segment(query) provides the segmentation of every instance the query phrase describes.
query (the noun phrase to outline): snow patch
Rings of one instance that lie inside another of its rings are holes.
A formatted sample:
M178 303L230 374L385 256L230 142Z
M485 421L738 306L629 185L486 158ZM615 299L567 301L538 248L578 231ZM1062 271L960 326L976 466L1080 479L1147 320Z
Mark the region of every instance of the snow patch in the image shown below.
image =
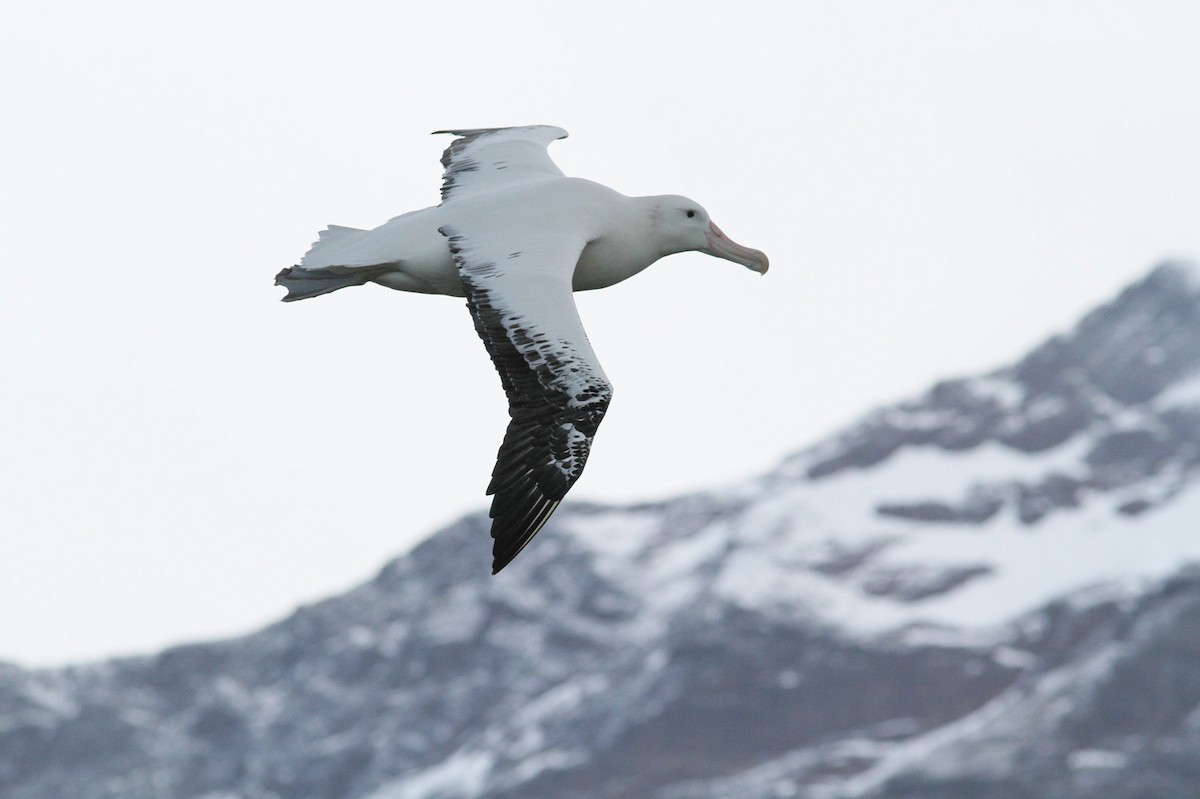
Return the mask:
M461 750L442 762L417 774L390 782L368 795L365 799L473 799L483 791L494 764L493 756L484 752L465 752Z
M1001 409L1012 410L1019 408L1025 397L1025 390L1021 385L1010 379L994 375L990 375L969 380L966 384L970 392L979 398L992 400L998 404Z
M1038 664L1039 658L1033 653L1010 646L1003 646L997 648L992 655L993 660L999 665L1009 668L1020 669L1032 668Z
M552 749L532 756L523 760L511 771L512 783L517 784L526 782L545 771L552 770L562 770L576 766L584 762L589 758L583 752L571 750L556 750Z
M363 625L356 625L347 630L347 640L351 647L362 649L369 649L374 647L379 643L377 633L373 630Z
M678 553L677 566L662 571L662 579L674 574L680 597L706 589L727 602L768 612L806 616L838 627L848 634L869 636L908 629L913 634L963 641L963 636L995 641L1001 628L1033 610L1069 594L1084 602L1102 601L1144 588L1190 562L1200 562L1200 536L1194 535L1194 519L1200 518L1200 491L1179 491L1180 474L1171 478L1172 490L1154 495L1173 499L1134 517L1118 513L1119 496L1090 494L1082 508L1063 508L1031 525L1021 522L1010 509L982 523L925 521L880 516L874 512L881 502L963 497L973 486L1037 482L1051 474L1069 475L1082 469L1081 463L1094 442L1082 434L1054 449L1031 455L992 442L961 453L913 446L870 468L851 470L775 490L747 507L730 522L723 520L698 533ZM879 576L921 576L929 585L944 584L945 590L880 592ZM697 585L696 566L719 553L726 535L729 554L713 560L721 568L711 585ZM1020 654L1002 653L1007 665L1019 668ZM1077 593L1091 585L1093 594Z
M569 524L570 529L577 538L595 552L612 558L631 559L643 551L652 540L652 535L660 529L662 521L661 511L612 511L596 514L571 516Z
M1128 762L1128 757L1124 752L1111 750L1095 749L1082 749L1072 752L1068 757L1068 766L1074 770L1081 770L1104 769L1108 770L1124 768Z
M567 715L581 704L585 698L605 691L609 686L608 680L603 674L594 674L577 678L554 687L525 704L515 716L514 721L518 726L528 726L544 720L548 717Z
M684 579L695 573L701 565L717 558L724 552L730 541L731 533L727 525L718 523L710 525L694 535L676 540L654 551L651 556L649 566L650 575L656 582Z
M1154 406L1159 409L1183 406L1193 406L1200 405L1200 374L1174 384L1158 395L1153 402Z
M441 644L469 641L478 633L486 619L486 610L477 593L470 584L455 587L442 599L431 606L422 624L423 631L434 642Z

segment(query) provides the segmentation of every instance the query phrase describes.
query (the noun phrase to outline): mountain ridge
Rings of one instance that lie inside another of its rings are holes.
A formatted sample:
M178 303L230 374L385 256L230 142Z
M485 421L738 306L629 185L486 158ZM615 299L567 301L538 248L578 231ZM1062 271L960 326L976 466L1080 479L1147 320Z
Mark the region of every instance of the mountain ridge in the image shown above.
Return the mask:
M1200 565L1200 490L1200 284L1191 268L1169 263L1010 367L938 383L923 395L877 410L763 475L724 487L630 506L568 505L500 577L490 577L486 517L470 514L386 565L371 581L242 638L176 647L150 656L39 671L0 666L0 793L8 799L196 797L200 799L421 799L608 798L881 799L1050 796L1179 799L1200 779Z

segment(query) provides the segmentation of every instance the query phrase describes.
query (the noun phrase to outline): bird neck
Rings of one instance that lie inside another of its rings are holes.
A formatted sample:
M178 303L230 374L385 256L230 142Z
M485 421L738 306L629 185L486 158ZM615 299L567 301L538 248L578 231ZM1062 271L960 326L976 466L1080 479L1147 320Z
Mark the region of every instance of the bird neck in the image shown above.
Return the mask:
M653 249L651 261L689 249L685 242L675 240L662 224L663 214L663 196L644 196L632 198L638 210L634 224L641 235L643 241L647 241Z

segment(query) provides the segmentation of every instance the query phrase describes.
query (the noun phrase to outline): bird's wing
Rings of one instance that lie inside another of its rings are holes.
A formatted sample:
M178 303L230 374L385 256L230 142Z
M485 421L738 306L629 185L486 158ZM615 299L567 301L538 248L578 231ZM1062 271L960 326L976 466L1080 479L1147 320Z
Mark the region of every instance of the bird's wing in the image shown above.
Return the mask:
M583 471L594 436L610 402L613 390L589 343L572 296L572 274L586 241L576 233L550 230L518 238L505 226L483 220L442 227L460 274L476 328L497 369L508 398L510 421L487 492L492 496L493 574L508 564L545 523Z
M486 129L439 131L435 133L449 133L459 137L444 151L441 161L444 168L441 192L443 203L461 197L540 178L564 176L548 155L547 148L552 141L567 137L567 132L559 127L541 125L533 126Z

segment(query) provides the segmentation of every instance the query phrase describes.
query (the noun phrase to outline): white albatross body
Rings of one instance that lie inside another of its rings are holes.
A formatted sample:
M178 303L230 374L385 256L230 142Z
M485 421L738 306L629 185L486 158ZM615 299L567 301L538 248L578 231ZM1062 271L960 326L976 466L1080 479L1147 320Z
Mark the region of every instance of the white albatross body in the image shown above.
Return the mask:
M546 146L567 133L551 125L447 132L459 136L443 154L442 204L401 215L370 231L329 226L297 266L282 271L275 282L288 288L287 302L370 282L404 291L466 297L477 329L501 377L512 416L487 493L492 494L493 574L505 566L538 532L582 472L593 437L612 396L612 388L588 342L571 295L572 291L605 288L633 276L667 254L695 250L731 260L763 274L769 266L764 254L729 241L698 204L680 196L628 197L594 182L564 176L549 157Z

